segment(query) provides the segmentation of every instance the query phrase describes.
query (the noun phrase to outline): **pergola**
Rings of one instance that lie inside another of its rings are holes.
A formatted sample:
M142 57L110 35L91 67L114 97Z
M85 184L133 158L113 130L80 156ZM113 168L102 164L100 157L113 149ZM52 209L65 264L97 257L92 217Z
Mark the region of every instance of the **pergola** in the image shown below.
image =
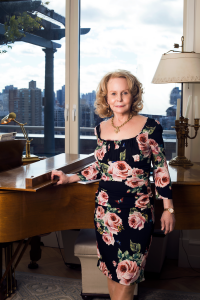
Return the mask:
M65 29L51 22L51 19L56 21L60 23L65 26L65 18L57 13L53 10L48 9L46 6L42 5L40 0L36 1L29 0L13 1L6 1L0 2L0 45L5 44L6 40L4 35L5 31L4 24L6 21L6 15L16 15L21 13L26 12L33 18L37 18L35 12L37 12L49 18L46 20L41 17L41 25L43 29L35 30L30 33L25 33L25 37L20 38L16 41L21 41L42 47L42 49L45 53L45 90L44 113L44 135L45 153L54 154L55 150L54 131L54 54L61 45L53 41L59 40L65 37ZM90 28L80 28L80 35L87 34L90 30Z

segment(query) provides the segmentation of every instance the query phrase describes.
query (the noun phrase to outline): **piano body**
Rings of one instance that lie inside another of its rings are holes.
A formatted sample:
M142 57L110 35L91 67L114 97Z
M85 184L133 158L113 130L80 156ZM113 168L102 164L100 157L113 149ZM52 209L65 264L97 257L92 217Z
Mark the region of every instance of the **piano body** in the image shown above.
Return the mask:
M94 162L94 155L89 155L61 154L29 165L21 166L17 168L6 171L0 173L0 243L5 242L9 242L23 239L29 237L50 232L69 229L88 228L93 227L94 199L95 192L97 188L98 183L90 184L82 184L76 183L60 186L55 186L57 180L51 181L51 171L55 169L60 170L66 173L75 173Z
M84 184L74 183L67 185L59 186L55 186L56 181L51 182L50 175L53 169L61 170L65 173L74 173L79 171L94 161L93 155L62 154L28 165L22 166L6 171L0 172L0 243L9 242L23 239L29 237L50 232L69 229L93 228L94 197L99 183ZM182 167L169 167L172 183L174 204L176 215L176 229L200 229L200 162L191 167L186 169ZM162 210L162 201L155 201L156 216L160 214ZM160 226L159 221L159 217L156 220L156 226ZM152 182L152 190L154 189Z
M88 184L73 183L68 185L55 186L56 180L51 181L50 176L53 169L61 170L68 174L77 172L94 162L94 155L61 154L56 156L31 164L0 172L0 243L6 243L21 240L50 232L71 229L94 228L93 218L95 202L94 201L95 194L99 182ZM172 183L174 204L176 215L176 225L175 229L200 229L200 163L196 163L191 168L175 167L169 167ZM156 222L155 227L160 229L160 219L163 209L162 201L155 201ZM16 257L17 253L12 253L12 258L8 265L7 269L11 268L10 273L17 266L18 260L13 269L11 265ZM1 278L0 284L2 284L5 274ZM152 182L152 190L155 188ZM0 294L0 300L3 299Z

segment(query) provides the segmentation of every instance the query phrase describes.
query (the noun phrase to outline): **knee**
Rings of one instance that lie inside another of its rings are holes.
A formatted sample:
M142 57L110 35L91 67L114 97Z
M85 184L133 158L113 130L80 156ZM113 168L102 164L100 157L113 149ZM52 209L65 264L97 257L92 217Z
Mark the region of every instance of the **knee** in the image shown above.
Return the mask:
M119 284L121 283L116 283L116 286L118 290L123 292L124 293L130 294L134 292L135 284L127 286L125 285Z

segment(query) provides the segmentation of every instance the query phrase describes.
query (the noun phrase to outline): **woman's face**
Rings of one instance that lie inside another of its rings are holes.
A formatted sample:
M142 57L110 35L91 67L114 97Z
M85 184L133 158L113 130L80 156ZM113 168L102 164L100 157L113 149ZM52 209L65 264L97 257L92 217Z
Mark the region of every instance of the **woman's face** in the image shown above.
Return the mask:
M130 114L132 102L132 97L130 92L129 89L127 81L125 78L112 78L108 81L107 86L107 91L108 89L107 96L107 101L110 106L110 107L114 114Z

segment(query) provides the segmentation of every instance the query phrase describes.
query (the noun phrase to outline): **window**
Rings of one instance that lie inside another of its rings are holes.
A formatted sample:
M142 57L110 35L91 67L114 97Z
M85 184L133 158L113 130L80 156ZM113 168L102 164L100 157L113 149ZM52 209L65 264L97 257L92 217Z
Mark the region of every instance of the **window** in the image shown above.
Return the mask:
M81 0L81 28L90 28L89 33L80 36L80 113L79 117L80 131L80 153L92 153L96 144L96 139L93 133L93 128L101 121L94 113L94 109L95 91L100 80L106 72L118 69L125 69L131 71L142 82L144 89L144 108L141 113L159 120L165 130L172 130L171 127L174 123L176 112L176 100L181 96L180 84L174 84L156 85L151 83L162 54L172 49L175 42L181 44L181 39L183 28L183 0L168 1L150 0L133 1L129 0L119 1L103 0L99 1L85 0ZM164 131L164 138L167 155L168 160L176 153L176 137L175 132Z
M12 49L7 48L5 44L0 44L0 50L7 50L6 54L0 54L0 67L1 71L0 92L0 120L10 112L16 112L16 120L23 123L27 123L26 129L30 134L30 138L34 138L31 144L34 154L39 155L51 156L65 151L64 109L65 87L65 28L64 24L65 10L65 0L51 0L49 5L44 5L43 15L41 8L35 1L29 1L35 5L35 9L32 13L38 12L38 16L42 19L42 27L39 32L35 29L34 36L30 33L26 35L28 42L26 43L22 41L16 42L12 45ZM23 135L20 128L13 121L7 125L0 125L0 134L13 131L18 131L17 137L22 139ZM47 65L47 77L49 76L51 63L54 62L54 70L51 74L54 81L54 87L51 91L52 84L47 82L48 91L45 96L45 56L47 57L46 61ZM45 108L43 104L49 105L49 101L53 103L51 112L46 112L48 122L45 123L44 116ZM49 10L53 10L61 16L58 23L57 18L51 11L51 18L47 16ZM28 4L19 1L22 14L28 12L24 9ZM52 149L48 149L45 136L50 135ZM9 10L5 3L0 3L0 10L2 9L1 5L4 5L5 14L9 16ZM58 31L53 35L53 31L48 31L47 28L53 28ZM60 89L62 92L61 96L58 100L57 93ZM52 45L57 50L54 54L51 48ZM59 111L59 119L56 118L56 111ZM0 26L4 29L4 24L0 22ZM41 130L41 126L45 126L46 130ZM41 50L48 49L48 53ZM46 104L43 98L46 97ZM51 121L49 116L52 113ZM54 55L54 59L49 56ZM55 125L52 128L51 124Z

